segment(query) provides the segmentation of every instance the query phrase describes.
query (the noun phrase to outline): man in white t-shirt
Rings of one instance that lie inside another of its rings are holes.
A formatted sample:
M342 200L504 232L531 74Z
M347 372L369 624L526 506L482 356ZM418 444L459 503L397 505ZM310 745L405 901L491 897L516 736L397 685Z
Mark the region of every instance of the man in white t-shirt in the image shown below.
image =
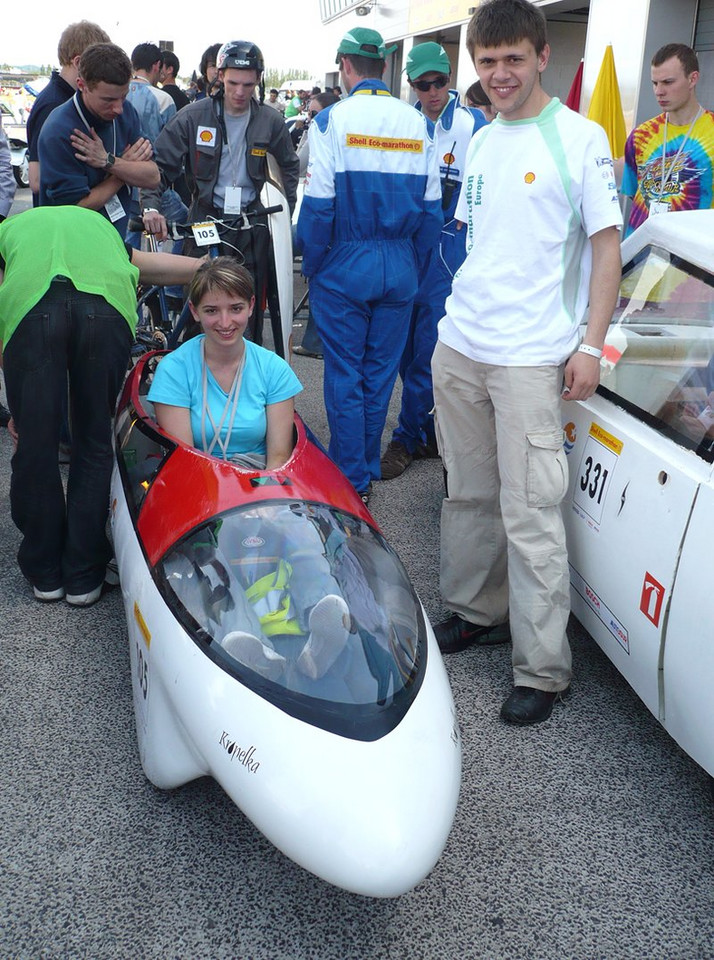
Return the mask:
M513 691L503 705L500 717L511 723L532 724L549 718L554 704L570 687L571 657L566 632L569 609L569 573L560 503L568 486L559 401L588 399L598 386L602 346L616 300L620 274L619 231L622 221L605 131L546 95L539 81L549 59L544 13L526 0L489 0L479 6L467 30L467 45L484 88L499 117L476 133L470 144L456 217L467 231L467 258L455 277L432 362L438 443L449 481L441 521L441 591L446 604L455 613L435 629L442 652L451 653L471 646L513 641ZM589 301L589 317L582 345L578 330Z

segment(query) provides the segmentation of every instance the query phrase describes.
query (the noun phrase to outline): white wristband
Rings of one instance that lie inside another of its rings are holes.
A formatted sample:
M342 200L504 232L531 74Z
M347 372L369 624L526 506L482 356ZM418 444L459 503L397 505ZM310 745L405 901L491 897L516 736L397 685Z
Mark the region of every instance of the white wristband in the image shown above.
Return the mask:
M581 343L578 348L578 352L581 352L589 356L599 359L602 357L602 350L599 349L585 343Z
M145 208L142 212L142 217L144 214L151 213L159 213L159 211L155 208Z

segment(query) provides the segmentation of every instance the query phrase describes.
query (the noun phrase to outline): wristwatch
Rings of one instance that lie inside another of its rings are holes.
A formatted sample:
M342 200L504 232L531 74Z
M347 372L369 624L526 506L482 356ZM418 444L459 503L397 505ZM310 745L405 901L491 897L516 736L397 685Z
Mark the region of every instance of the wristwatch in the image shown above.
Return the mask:
M108 152L105 162L104 169L109 170L114 164L116 159L114 153Z

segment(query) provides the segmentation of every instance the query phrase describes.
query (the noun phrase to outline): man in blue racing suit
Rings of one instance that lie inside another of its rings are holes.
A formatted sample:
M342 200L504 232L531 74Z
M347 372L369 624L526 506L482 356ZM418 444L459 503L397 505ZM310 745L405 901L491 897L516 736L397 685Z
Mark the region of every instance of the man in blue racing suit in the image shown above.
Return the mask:
M303 272L310 280L312 311L324 346L324 397L331 435L329 453L367 503L373 479L380 479L380 445L390 397L409 328L409 319L418 284L418 262L435 246L443 222L436 145L424 116L392 96L381 78L388 52L379 32L355 27L343 37L336 56L349 97L318 113L310 127L307 181L296 233L303 249Z
M423 42L413 47L407 58L406 71L410 85L419 98L417 105L435 131L440 168L444 225L438 242L430 252L420 277L420 282L412 313L408 338L402 357L399 370L403 383L401 410L397 427L381 461L381 476L385 481L399 476L408 468L415 456L438 456L431 410L434 406L431 371L431 357L436 344L438 323L444 313L444 303L451 290L453 276L465 258L466 231L456 229L454 214L462 183L466 151L474 132L487 123L482 111L461 106L458 92L449 88L451 68L446 49L434 42Z

